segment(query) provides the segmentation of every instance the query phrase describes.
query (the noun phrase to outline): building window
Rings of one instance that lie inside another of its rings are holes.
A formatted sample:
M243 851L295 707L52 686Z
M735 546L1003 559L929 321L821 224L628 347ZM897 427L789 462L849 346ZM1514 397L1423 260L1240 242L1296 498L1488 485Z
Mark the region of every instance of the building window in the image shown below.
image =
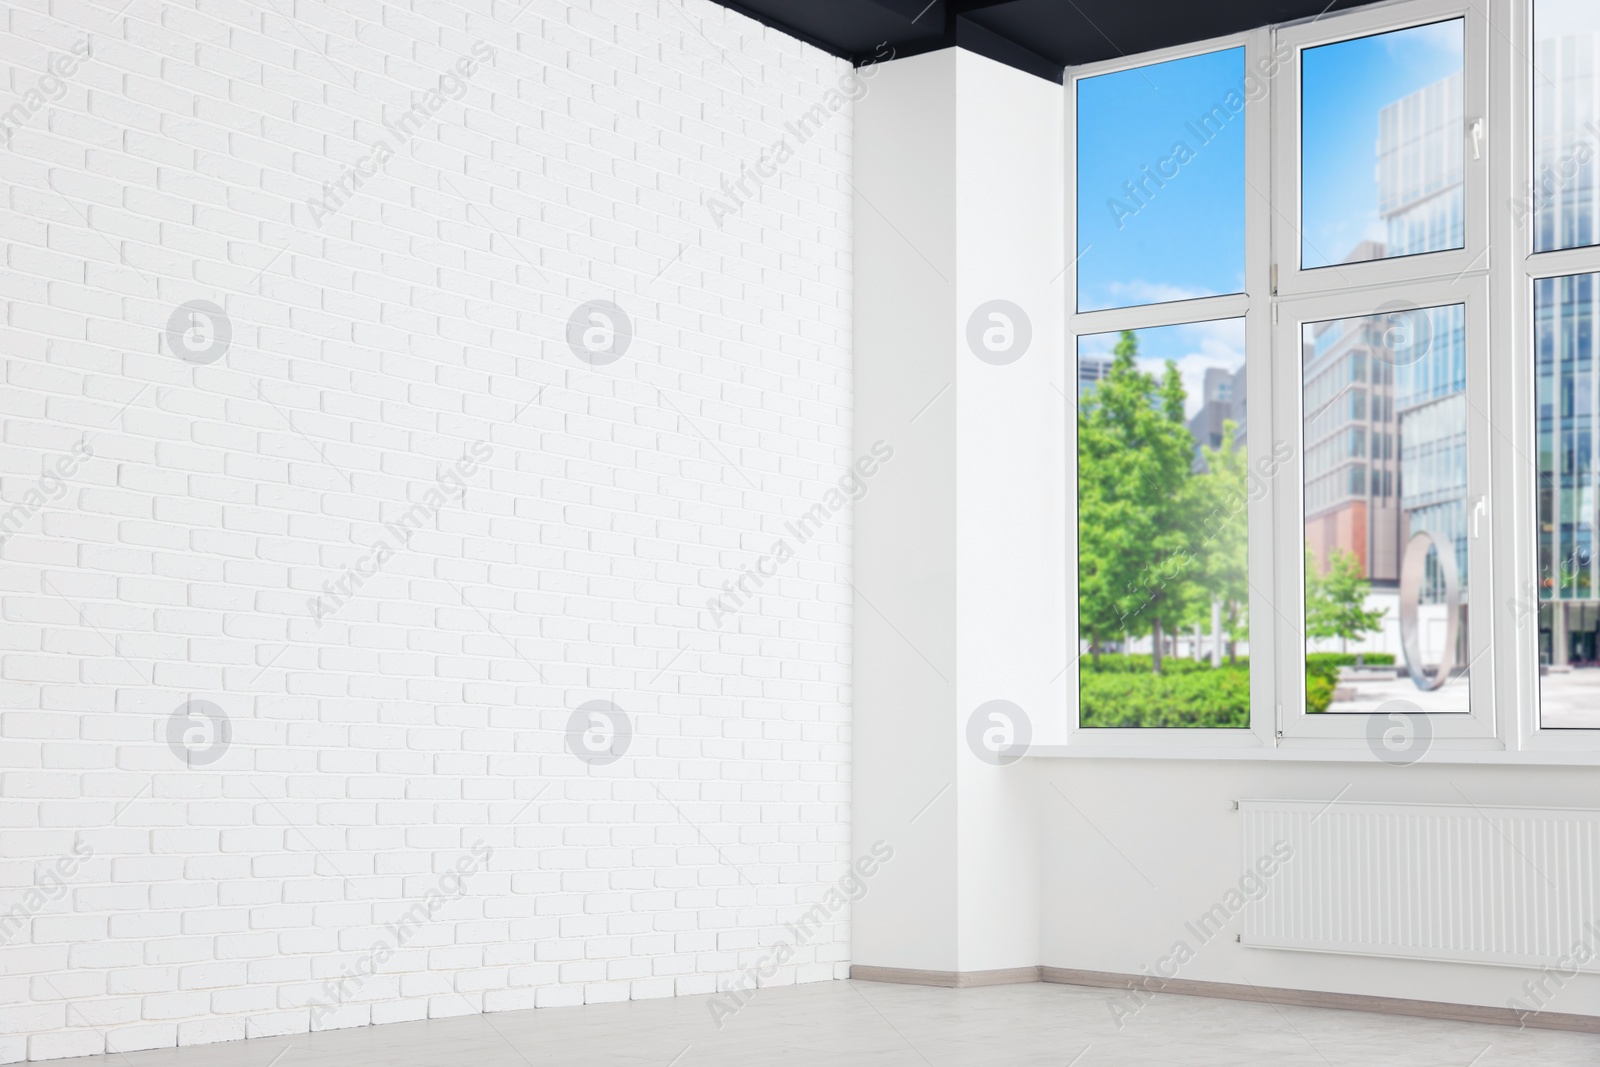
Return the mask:
M1537 582L1539 609L1540 709L1542 726L1553 729L1600 728L1600 588L1597 584L1594 536L1600 513L1600 426L1600 369L1595 366L1594 329L1600 274L1541 278L1535 282L1534 325L1537 486ZM1578 201L1570 201L1567 210L1578 211Z

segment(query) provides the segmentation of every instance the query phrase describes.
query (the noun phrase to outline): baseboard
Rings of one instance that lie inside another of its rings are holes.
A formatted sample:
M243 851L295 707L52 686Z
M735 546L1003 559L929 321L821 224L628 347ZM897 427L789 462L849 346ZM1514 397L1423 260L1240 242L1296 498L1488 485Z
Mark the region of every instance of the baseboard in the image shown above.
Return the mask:
M1157 989L1163 993L1309 1007L1372 1012L1462 1022L1573 1031L1600 1035L1600 1016L1544 1012L1521 1013L1511 1009L1353 994L1312 991L1168 978ZM1136 983L1160 981L1146 976L1045 966L1039 969L1042 982L1127 990Z
M937 971L861 965L851 965L850 978L854 980L954 988L965 988L1034 983L1041 981L1040 968L1036 966L977 971Z
M1176 979L1165 980L1155 991L1172 994L1329 1009L1372 1012L1459 1022L1522 1027L1600 1034L1600 1016L1549 1012L1522 1013L1512 1009L1387 997ZM1045 966L962 972L852 965L849 973L852 980L951 988L971 988L1040 982L1125 990L1137 983L1153 981L1149 976Z

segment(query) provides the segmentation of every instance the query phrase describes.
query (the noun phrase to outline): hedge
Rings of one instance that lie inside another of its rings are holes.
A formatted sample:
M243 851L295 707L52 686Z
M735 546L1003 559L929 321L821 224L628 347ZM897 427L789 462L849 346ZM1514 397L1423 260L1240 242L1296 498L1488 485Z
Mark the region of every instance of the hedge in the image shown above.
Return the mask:
M1162 675L1152 673L1150 655L1102 654L1097 664L1086 656L1080 660L1080 723L1085 727L1204 727L1243 728L1249 725L1249 673L1247 656L1213 669L1207 661L1164 657ZM1306 660L1306 711L1321 714L1331 705L1340 668L1356 664L1356 653L1310 653ZM1376 666L1394 665L1393 654L1367 653L1363 662Z
M1308 667L1305 689L1306 712L1313 714L1326 712L1333 699L1335 688L1336 678L1320 672L1315 672Z
M1081 724L1086 727L1247 727L1249 722L1249 673L1246 665L1213 669L1207 664L1160 675L1130 670L1095 671L1085 659L1080 681Z
M1356 665L1358 655L1351 653L1318 652L1307 654L1305 696L1307 713L1316 714L1326 712L1333 699L1339 672L1342 667ZM1367 653L1362 656L1365 664L1373 666L1392 666L1395 662L1394 654L1378 653Z
M1355 653L1316 652L1307 654L1307 664L1309 670L1315 665L1322 665L1334 667L1355 666L1359 655ZM1383 653L1365 653L1360 655L1367 666L1392 666L1396 663L1394 654Z

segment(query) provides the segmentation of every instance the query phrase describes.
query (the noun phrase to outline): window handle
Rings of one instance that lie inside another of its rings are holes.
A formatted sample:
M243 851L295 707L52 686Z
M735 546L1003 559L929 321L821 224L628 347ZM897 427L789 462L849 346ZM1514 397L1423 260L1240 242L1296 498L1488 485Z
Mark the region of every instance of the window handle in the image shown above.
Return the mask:
M1481 496L1476 499L1473 510L1472 533L1473 538L1477 539L1480 535L1479 522L1486 514L1486 498Z
M1484 121L1482 117L1472 120L1469 128L1472 141L1473 159L1478 160L1482 158L1482 151L1484 135Z

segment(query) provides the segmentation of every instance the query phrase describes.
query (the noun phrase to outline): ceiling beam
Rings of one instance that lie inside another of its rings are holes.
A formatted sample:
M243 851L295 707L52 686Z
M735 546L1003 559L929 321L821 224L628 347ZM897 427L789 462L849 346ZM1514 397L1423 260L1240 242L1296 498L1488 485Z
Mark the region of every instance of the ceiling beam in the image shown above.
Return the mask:
M1155 0L1134 5L1125 0L716 0L727 7L858 65L883 59L886 53L902 57L950 47L962 47L1058 83L1065 66L1138 53L1359 6L1368 0Z

